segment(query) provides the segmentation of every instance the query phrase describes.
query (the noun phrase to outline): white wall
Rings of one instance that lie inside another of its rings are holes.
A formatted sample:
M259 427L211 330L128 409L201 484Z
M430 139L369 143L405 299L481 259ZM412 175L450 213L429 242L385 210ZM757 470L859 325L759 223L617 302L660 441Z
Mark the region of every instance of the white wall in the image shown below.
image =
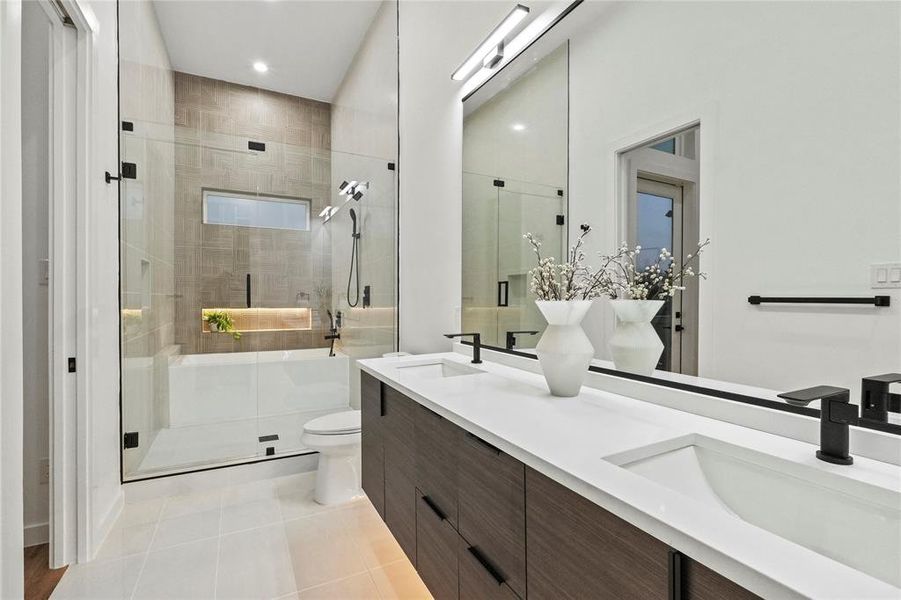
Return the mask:
M339 347L353 359L374 357L394 350L396 337L397 269L396 255L397 171L388 170L388 162L397 163L398 132L397 125L397 1L385 0L379 8L332 102L331 109L331 206L340 206L347 197L338 195L337 188L343 181L370 181L370 187L362 201L349 203L324 226L331 243L332 310L338 309L344 314ZM347 287L351 256L351 222L348 211L352 205L356 213L361 237L358 242L360 277L360 305L352 309L347 302ZM359 407L359 377L354 359L351 377L351 406ZM368 308L362 308L362 290L365 285L371 285L373 304Z
M451 344L441 335L459 328L458 309L461 303L462 107L459 82L451 80L450 75L504 17L511 8L508 3L487 1L427 2L405 1L400 4L399 28L400 42L400 250L400 350L418 353L448 350Z
M901 260L901 191L899 141L901 95L898 3L641 2L620 4L571 41L571 224L588 221L597 227L591 238L592 249L610 250L615 246L613 192L613 154L619 146L692 119L701 120L701 237L711 236L712 245L701 267L711 275L701 286L700 376L781 389L825 383L858 389L861 376L900 369L901 361L901 293L892 292L892 308L753 307L746 302L747 295L873 295L868 282L869 263ZM599 304L584 325L601 357L612 319Z
M21 234L21 103L20 86L21 60L21 2L10 0L0 3L0 256L0 312L4 317L0 322L0 374L0 598L18 598L23 596L22 422L22 366L21 347L22 339Z
M85 215L86 225L87 253L85 264L86 335L80 342L84 351L82 375L88 375L90 383L86 395L88 406L88 436L85 440L90 481L90 490L86 499L89 509L89 540L80 541L81 545L88 543L87 552L92 555L102 541L121 507L119 417L118 218L118 187L114 184L105 184L103 170L116 172L118 156L116 20L116 3L108 0L92 0L86 4L93 12L99 26L95 39L95 60L93 66L93 107L91 129L92 159L90 166L91 172L90 213Z
M49 459L48 316L48 284L42 277L39 261L48 259L49 245L49 180L47 169L49 162L49 23L45 12L37 2L23 3L22 104L22 181L23 339L23 429L24 453L23 468L25 545L48 542L49 484L41 481L42 462Z

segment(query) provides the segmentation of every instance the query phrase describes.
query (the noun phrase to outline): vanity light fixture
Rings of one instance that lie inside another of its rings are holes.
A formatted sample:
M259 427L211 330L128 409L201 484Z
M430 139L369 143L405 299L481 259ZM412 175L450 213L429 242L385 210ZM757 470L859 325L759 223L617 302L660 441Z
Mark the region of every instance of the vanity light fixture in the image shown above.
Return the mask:
M259 73L266 73L269 69L267 64L261 61L255 61L253 65L254 70Z
M504 56L504 44L503 41L485 56L483 60L483 68L492 69L502 61Z
M452 75L452 80L461 81L488 58L489 53L500 48L501 52L500 58L493 55L496 59L492 66L496 65L503 57L503 41L529 13L529 8L518 3L514 8Z

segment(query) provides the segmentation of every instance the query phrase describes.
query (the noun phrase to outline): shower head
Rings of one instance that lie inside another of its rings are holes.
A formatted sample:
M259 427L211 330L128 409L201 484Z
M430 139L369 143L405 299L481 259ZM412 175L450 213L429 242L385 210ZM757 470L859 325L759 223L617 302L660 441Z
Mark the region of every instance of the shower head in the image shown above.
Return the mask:
M355 234L357 230L357 219L355 210L351 207L349 210L349 215L352 221L352 227Z

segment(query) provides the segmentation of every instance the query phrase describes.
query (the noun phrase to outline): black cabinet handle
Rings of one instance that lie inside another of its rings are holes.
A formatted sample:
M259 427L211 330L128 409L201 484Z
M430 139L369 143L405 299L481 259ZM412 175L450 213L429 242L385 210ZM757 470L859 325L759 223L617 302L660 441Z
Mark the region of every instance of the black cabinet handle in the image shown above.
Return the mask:
M443 521L447 520L447 516L429 496L422 496L422 499L435 514L437 516Z
M469 546L467 549L470 553L491 576L496 581L498 585L502 585L506 579L477 548L473 546Z
M467 438L493 452L498 455L501 455L501 450L493 445L484 440L477 436L467 431L465 434Z
M245 287L246 295L246 307L251 309L251 274L247 272L246 277L246 283Z
M669 600L682 600L683 596L682 589L682 553L676 550L670 548L668 556L668 568L669 592L668 596Z

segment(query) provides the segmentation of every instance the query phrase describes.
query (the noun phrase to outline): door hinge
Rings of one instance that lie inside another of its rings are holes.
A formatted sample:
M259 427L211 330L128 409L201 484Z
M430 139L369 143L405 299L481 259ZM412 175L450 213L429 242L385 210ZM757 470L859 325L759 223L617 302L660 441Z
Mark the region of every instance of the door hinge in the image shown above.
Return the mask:
M248 141L248 149L256 151L265 151L266 148L265 143L261 142L253 141Z
M71 373L75 373L76 371L77 364L76 363L76 357L68 357L68 372Z
M139 432L126 432L123 436L123 447L126 449L135 448L139 446Z
M387 165L388 170L394 171L396 168L396 166L394 162L388 162Z
M121 126L122 130L125 131L134 131L134 126L133 122L127 121L122 121Z
M505 187L505 183L503 180L499 179L495 179L492 184L496 187Z
M121 178L126 179L136 179L137 175L137 169L135 163L126 162L122 162L121 174Z
M556 224L559 225L564 225L565 223L565 216L561 214L557 215L556 216Z

